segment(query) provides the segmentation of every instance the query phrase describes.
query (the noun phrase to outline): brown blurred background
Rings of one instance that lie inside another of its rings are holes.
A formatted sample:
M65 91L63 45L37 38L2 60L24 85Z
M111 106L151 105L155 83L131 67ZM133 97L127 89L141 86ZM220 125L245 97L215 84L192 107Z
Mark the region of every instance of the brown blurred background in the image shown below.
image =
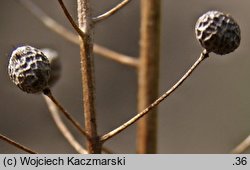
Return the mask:
M250 0L237 1L233 0L186 0L162 0L162 27L160 77L160 95L164 92L178 80L199 56L201 49L194 35L194 26L198 17L209 10L214 9L230 13L240 25L242 38L240 47L233 53L223 56L212 54L176 92L159 106L159 153L227 153L246 137L250 134L250 58L248 52L250 41ZM0 121L0 133L12 138L21 143L32 148L40 153L76 153L64 139L56 127L49 113L42 96L26 94L18 89L9 79L7 69L9 54L14 47L24 43L40 48L48 47L57 50L60 55L63 67L61 79L53 89L54 94L65 107L70 112L83 124L83 121L79 56L79 47L65 40L47 28L15 0L1 0L0 5ZM101 134L109 131L127 120L136 113L137 76L133 69L99 56L95 55L95 68L96 76L98 129ZM139 45L139 0L133 0L129 5L107 20L96 26L95 33L95 42L122 53L137 57ZM117 153L135 153L135 126L132 126L105 144ZM33 1L42 8L49 15L69 29L73 31L56 0L38 0ZM99 15L121 1L115 0L91 0L94 15ZM20 153L22 152L4 142L0 141L0 153ZM65 1L66 5L76 20L76 1ZM85 142L79 133L72 129L74 134L80 142Z

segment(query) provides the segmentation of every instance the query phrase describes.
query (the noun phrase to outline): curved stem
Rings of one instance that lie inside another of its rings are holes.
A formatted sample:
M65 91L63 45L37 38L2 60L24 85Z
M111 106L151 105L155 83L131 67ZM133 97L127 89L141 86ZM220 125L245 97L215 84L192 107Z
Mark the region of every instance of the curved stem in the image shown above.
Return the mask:
M71 133L69 129L66 126L62 120L60 116L60 114L58 108L55 104L55 103L50 100L50 99L45 96L44 97L44 98L49 109L52 117L56 125L62 134L69 143L78 153L83 154L88 154L88 153L77 141Z
M197 67L204 59L209 57L209 55L206 50L204 50L196 61L191 67L178 82L175 84L166 92L160 97L156 100L149 106L145 109L129 120L117 128L109 132L101 137L101 142L104 142L116 135L118 134L128 127L134 123L149 112L151 110L157 106L159 104L171 94L186 80Z
M31 154L38 154L38 153L25 146L20 144L9 138L1 134L0 135L0 139L8 143L13 146L14 146L19 149Z
M40 21L47 27L56 33L70 42L75 43L73 44L79 45L80 43L78 36L67 29L52 18L50 17L40 8L32 1L28 0L21 0L17 1L19 2L25 7ZM138 64L138 59L133 58L133 57L122 54L106 48L95 43L93 51L95 53L107 58L122 64L124 64L128 66L131 66L136 68Z
M104 20L111 16L117 12L123 7L130 2L132 1L130 0L124 0L117 5L105 13L96 17L92 18L93 22L96 23Z
M63 10L63 11L71 24L76 31L80 36L83 40L85 37L84 33L78 26L74 21L67 9L62 0L58 0L58 1L60 5Z
M122 64L136 68L138 68L139 63L138 59L116 52L104 47L97 44L94 44L94 45L93 49L95 53L101 55L101 56L105 56L110 59L114 61L118 62Z
M248 149L250 148L250 135L247 137L238 145L230 152L233 154L239 154L244 152Z
M83 154L88 154L87 150L82 147L79 143L74 137L70 131L64 123L61 118L60 115L58 108L50 99L45 96L44 97L44 98L49 109L52 117L56 125L62 134L70 144L78 153ZM102 149L103 152L109 154L113 154L114 152L110 150L110 149L103 146Z
M71 115L71 114L68 113L63 107L54 97L49 89L46 89L43 91L44 95L45 95L52 101L65 116L82 134L87 137L88 141L89 139L89 138L88 134L84 131L80 125Z
M30 0L20 0L16 2L19 2L32 14L47 27L67 40L73 43L78 45L79 43L79 39L77 35L68 30L67 29L52 18L47 15L43 10L32 1Z

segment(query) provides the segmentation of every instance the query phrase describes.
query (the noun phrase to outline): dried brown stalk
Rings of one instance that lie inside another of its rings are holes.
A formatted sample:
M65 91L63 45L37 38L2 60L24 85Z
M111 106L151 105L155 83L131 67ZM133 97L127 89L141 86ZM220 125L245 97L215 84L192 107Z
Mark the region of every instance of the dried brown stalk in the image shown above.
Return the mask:
M78 153L83 154L88 154L87 150L83 148L83 147L74 137L70 131L64 123L61 118L60 115L58 108L52 101L45 96L44 97L44 98L47 104L48 108L50 111L52 117L56 125L62 134L69 143ZM113 150L112 152L110 149L103 146L102 149L103 152L109 154L113 154Z
M77 141L71 133L69 129L66 126L62 120L60 116L60 114L58 108L50 99L45 96L44 97L44 98L47 104L48 108L50 111L52 117L56 125L62 134L69 143L78 153L82 154L86 154L88 153Z
M160 45L160 29L161 7L161 0L141 0L141 13L140 44L140 55L138 71L138 112L149 106L152 102L156 100L158 96L159 76ZM146 153L150 153L152 154L157 152L157 107L156 107L150 111L151 113L147 115L138 121L137 134L137 153L145 154Z
M93 51L93 26L92 17L89 0L77 0L78 14L78 20L79 28L84 32L84 37L80 37L80 47L81 65L82 77L83 99L84 112L85 124L85 128L90 138L87 142L87 148L89 153L101 153L101 145L99 137L97 131L96 117L95 104L95 87L94 74Z
M80 42L78 36L67 29L52 18L50 17L40 8L32 1L28 0L19 0L20 3L25 7L40 21L47 27L67 40L75 44L79 45ZM106 48L97 44L94 44L94 53L112 60L117 62L123 64L134 67L137 67L138 59L122 54Z
M90 138L85 130L83 130L81 126L71 115L71 114L66 111L63 107L54 97L49 89L45 89L43 92L45 96L47 96L58 108L64 115L76 128L77 129L89 140L90 140Z
M108 11L103 14L93 18L93 22L96 23L104 20L108 18L117 12L123 7L131 1L132 0L124 0L117 5Z
M118 62L122 64L136 68L138 68L138 63L139 63L138 59L132 57L119 53L116 52L102 46L95 44L94 45L94 52L99 55L108 57L110 59L114 61Z
M31 154L36 154L38 153L29 148L21 144L20 144L13 140L1 134L0 135L0 139L10 144L10 145L14 146L19 149Z
M104 142L118 134L134 123L142 117L148 113L164 100L178 88L192 73L203 60L209 57L209 55L205 49L201 54L200 56L187 72L183 75L184 76L166 92L160 97L152 103L152 104L132 118L117 128L109 132L101 137L101 141Z

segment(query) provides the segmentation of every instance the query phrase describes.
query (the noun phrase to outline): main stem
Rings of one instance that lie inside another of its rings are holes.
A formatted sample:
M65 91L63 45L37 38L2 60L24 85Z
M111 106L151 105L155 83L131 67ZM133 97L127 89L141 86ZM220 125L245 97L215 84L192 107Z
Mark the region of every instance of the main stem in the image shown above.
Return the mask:
M81 65L82 76L83 96L83 101L85 121L85 128L90 138L87 142L87 148L89 153L101 153L101 144L100 139L97 133L96 117L95 108L95 89L94 74L93 51L93 25L90 4L89 0L77 0L78 12L78 18L79 28L84 32L84 37L80 37L80 43Z
M158 95L159 69L160 41L160 15L161 11L160 8L161 0L141 0L141 27L140 32L141 36L140 43L140 60L138 74L138 113L144 109L157 99ZM142 118L138 123L137 134L137 153L157 153L157 109L155 108L150 111L151 113Z

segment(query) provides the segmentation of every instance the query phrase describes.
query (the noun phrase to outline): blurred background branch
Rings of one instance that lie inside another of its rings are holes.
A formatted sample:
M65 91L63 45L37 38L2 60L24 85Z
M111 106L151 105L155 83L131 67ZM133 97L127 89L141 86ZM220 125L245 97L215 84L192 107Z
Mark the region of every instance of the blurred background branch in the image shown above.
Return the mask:
M38 153L29 148L21 144L20 144L17 142L1 134L0 135L0 139L19 149L31 154L36 154Z
M50 17L38 6L33 2L30 0L17 0L25 7L38 19L47 27L67 40L75 44L79 45L79 40L78 36L67 29L56 21ZM138 61L136 58L122 54L104 47L97 44L94 44L94 53L112 60L122 64L129 65L127 66L137 67L138 63Z
M246 152L250 147L250 135L247 137L238 145L230 152L233 154L240 154Z

